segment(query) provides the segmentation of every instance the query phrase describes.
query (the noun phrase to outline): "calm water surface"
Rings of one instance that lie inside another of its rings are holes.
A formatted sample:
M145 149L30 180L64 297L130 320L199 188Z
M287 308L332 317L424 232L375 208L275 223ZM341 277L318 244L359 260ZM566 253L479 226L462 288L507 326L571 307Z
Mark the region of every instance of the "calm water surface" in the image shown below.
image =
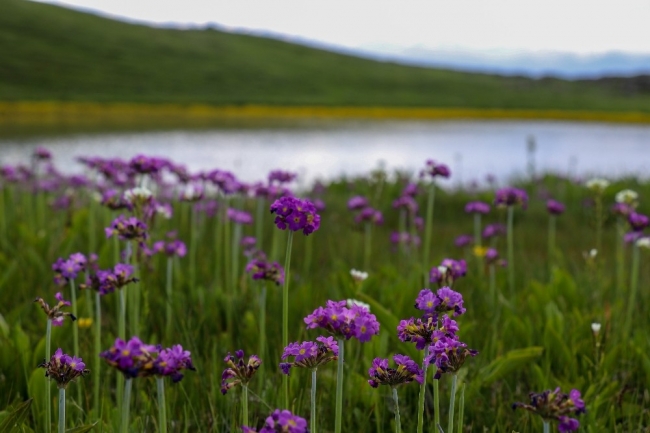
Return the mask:
M80 171L74 158L84 155L128 158L140 153L167 157L194 170L219 168L233 171L243 181L263 180L269 170L280 168L300 173L302 182L365 174L381 165L389 171L396 169L417 172L429 158L448 163L454 176L450 184L475 180L482 182L488 174L494 174L504 184L510 176L526 173L529 157L526 140L532 136L536 141L535 164L537 171L551 171L581 176L601 175L606 176L635 175L647 178L650 171L650 126L567 122L519 121L330 121L295 127L224 128L205 130L183 130L156 132L71 134L57 137L7 138L0 139L0 164L26 162L35 146L45 146L52 151L58 166L65 171Z

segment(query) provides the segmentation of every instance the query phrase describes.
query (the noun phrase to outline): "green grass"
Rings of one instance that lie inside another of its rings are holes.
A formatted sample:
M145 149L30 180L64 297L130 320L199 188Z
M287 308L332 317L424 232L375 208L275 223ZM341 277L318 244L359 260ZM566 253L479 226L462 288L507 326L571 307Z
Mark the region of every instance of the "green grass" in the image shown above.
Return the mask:
M497 311L488 307L488 280L477 272L472 256L453 246L455 236L472 231L472 218L462 211L469 199L493 200L493 191L438 191L434 213L432 263L437 265L444 257L467 258L469 273L453 287L464 295L467 314L458 318L460 338L481 353L468 360L460 372L461 383L466 385L465 432L541 432L541 421L523 411L512 412L511 403L526 400L528 392L556 387L581 389L588 412L579 418L585 432L643 431L650 423L647 407L650 378L650 319L643 307L650 302L650 267L641 266L639 291L630 334L623 330L627 312L627 286L615 296L615 229L612 218L605 219L603 247L594 263L587 262L582 254L595 245L594 211L584 203L592 195L583 187L549 175L540 184L520 183L532 196L529 209L515 214L516 293L510 298L505 270L498 270L497 287L502 294ZM393 250L387 238L398 227L398 216L390 205L404 187L404 178L381 184L382 173L371 176L333 181L327 189L321 229L308 238L296 234L293 250L290 295L290 341L314 339L320 332L306 330L302 319L328 299L357 298L370 303L381 324L380 334L364 345L352 340L346 344L346 379L344 431L363 433L391 432L393 416L388 388L372 389L365 381L372 359L398 353L418 356L413 345L398 341L396 333L397 320L419 315L412 305L422 286L418 251L404 255ZM181 258L174 290L172 334L165 335L164 257L158 257L141 268L144 313L140 337L147 342L179 343L191 350L197 372L188 372L182 383L167 386L169 432L236 432L240 407L237 387L223 397L218 391L225 353L242 348L249 354L258 349L257 285L244 274L242 256L236 286L228 287L220 267L227 265L223 247L213 241L221 220L201 217L198 223L197 286L188 285L189 257ZM13 184L1 189L3 201L0 219L0 425L14 413L23 414L21 431L43 431L43 370L36 368L44 353L45 315L33 301L39 295L52 302L55 291L50 266L57 258L77 251L88 252L88 211L97 212L96 249L102 269L113 265L112 241L104 239L102 230L117 214L87 201L88 193L78 190L73 209L55 212L44 206L62 190L36 196ZM265 372L251 381L250 417L257 424L279 404L281 289L269 286L267 335L269 352L262 357ZM119 412L114 401L115 371L103 364L101 373L103 413L92 413L92 375L69 386L68 428L98 421L109 433ZM353 216L346 208L347 200L356 193L369 196L373 205L384 212L386 223L374 230L370 277L359 291L352 282L349 270L360 267L363 255L363 231L353 224ZM132 431L156 432L155 381L141 377L135 381L131 413ZM549 276L546 255L546 213L543 202L533 193L542 187L567 204L567 212L558 218L557 237L558 265ZM318 392L321 433L333 430L335 365L320 367ZM161 239L168 230L178 230L180 239L190 240L188 206L176 203L172 221L158 220L151 231L151 240ZM292 371L291 409L306 418L309 412L309 371ZM417 385L407 385L399 390L403 432L415 432ZM608 206L618 190L629 186L641 194L640 212L649 212L650 184L624 178L608 189L603 201ZM110 347L116 332L115 293L103 298L103 347ZM69 352L73 346L69 323L53 332L53 350L60 347ZM92 329L82 329L80 350L89 367L93 369ZM269 253L276 230L269 215L265 213L263 247ZM441 381L441 418L445 426L450 380L445 376ZM591 322L602 322L600 360L596 362ZM242 207L254 213L255 202L235 198L228 205ZM483 222L505 222L505 214L494 209ZM84 292L78 295L80 316L87 317ZM19 403L34 398L29 411L20 411ZM425 419L431 426L432 404L428 398ZM277 261L283 262L284 245L279 245ZM505 238L496 244L505 257ZM234 327L228 328L228 312L234 317ZM417 199L422 210L426 199L422 193ZM310 241L313 255L311 262L306 259ZM246 226L243 234L253 235L254 227ZM624 275L629 278L629 250ZM647 261L648 251L641 251L642 263ZM76 388L82 388L82 399L78 401Z
M572 82L555 79L537 80L413 67L367 60L258 37L232 34L214 30L177 30L153 28L116 21L55 6L19 0L1 0L0 31L0 100L40 100L121 102L297 105L442 107L548 109L650 112L650 94L646 92L630 93L625 83L614 80Z

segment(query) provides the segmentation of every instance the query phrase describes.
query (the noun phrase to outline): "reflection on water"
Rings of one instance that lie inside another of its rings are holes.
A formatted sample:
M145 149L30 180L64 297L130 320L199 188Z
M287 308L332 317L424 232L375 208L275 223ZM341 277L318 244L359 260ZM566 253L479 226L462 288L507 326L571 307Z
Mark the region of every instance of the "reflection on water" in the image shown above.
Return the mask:
M303 182L346 175L364 174L381 164L390 171L397 169L415 172L423 166L425 160L432 158L450 165L453 173L452 183L483 180L487 174L494 174L503 182L510 176L524 173L528 163L527 138L534 135L536 143L535 165L538 171L550 170L575 175L600 175L611 177L629 174L647 177L650 169L650 126L610 124L531 121L381 121L329 121L292 125L256 125L249 127L230 126L211 129L144 132L80 133L62 136L0 139L0 164L26 162L34 147L43 146L51 148L58 166L67 171L79 170L74 157L88 155L129 158L139 153L169 157L193 170L218 168L232 171L244 181L262 180L271 169L279 168L300 172Z

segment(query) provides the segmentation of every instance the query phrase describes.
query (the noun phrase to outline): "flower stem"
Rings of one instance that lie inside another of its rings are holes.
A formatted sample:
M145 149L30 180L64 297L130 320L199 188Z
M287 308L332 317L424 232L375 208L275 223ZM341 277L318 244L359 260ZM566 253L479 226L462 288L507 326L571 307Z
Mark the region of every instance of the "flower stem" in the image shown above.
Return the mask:
M474 213L474 246L479 248L482 246L481 229L481 213ZM476 254L477 267L478 275L483 275L483 256L479 254Z
M241 395L242 401L242 425L247 426L248 426L248 386L246 385L242 385L242 397Z
M509 205L507 211L507 247L508 261L507 265L508 269L508 279L510 295L511 299L514 298L515 289L514 258L513 230L514 210L514 205Z
M424 423L424 410L426 390L427 372L428 366L428 362L426 360L429 354L429 346L427 345L424 350L422 371L423 369L423 381L420 386L420 390L418 404L418 415L417 433L423 433Z
M434 379L433 384L434 409L434 430L440 428L441 424L440 423L440 416L439 409L440 405L439 392L439 380Z
M427 203L425 234L423 256L424 285L427 286L428 282L428 273L430 254L430 250L432 231L432 222L434 205L435 195L435 183L432 179L429 189Z
M394 401L395 407L395 432L397 433L401 433L401 422L399 408L398 396L397 389L396 387L392 387L392 396Z
M369 268L371 252L371 234L372 228L370 222L365 222L364 232L364 258L363 262L364 266L363 270L367 271Z
M58 429L58 433L65 433L65 388L59 388L59 410Z
M166 407L164 385L164 377L156 377L157 393L158 400L159 424L159 433L167 433L167 422Z
M94 350L95 354L99 354L101 351L101 296L98 290L95 294L95 303ZM93 393L94 413L96 417L99 417L99 406L100 384L100 372L101 358L95 355L95 359L93 371Z
M311 393L310 404L310 433L316 433L316 400L316 388L317 372L317 368L312 368L311 386L311 390L310 395Z
M167 258L166 277L166 295L167 299L166 306L166 329L165 334L168 341L171 341L172 321L172 293L173 271L173 257L171 256Z
M121 426L120 433L128 433L129 418L130 404L130 399L133 379L129 378L124 381L125 382L122 406L121 421Z
M126 328L126 297L125 288L121 288L123 289L119 289L119 304L118 327L118 337L123 340L125 340ZM122 374L118 374L117 377L116 395L118 407L121 407L123 402L124 397L123 393L124 387L124 377Z
M195 290L196 280L196 228L197 230L196 224L194 207L190 203L190 238L189 259L190 273L189 271L190 283L190 290Z
M455 403L455 399L457 387L457 374L453 374L452 379L451 394L450 399L448 419L448 427L447 432L453 433L454 417Z
M46 404L46 432L50 433L51 429L51 398L50 400L51 392L51 385L50 380L46 378L45 402ZM47 322L46 331L46 342L45 340L46 347L45 360L49 363L51 356L51 340L52 320L48 318Z
M242 225L239 223L235 223L233 235L232 240L232 247L231 252L232 256L231 261L232 268L231 272L232 282L232 287L235 293L239 284L239 263L240 245L242 229Z
M258 197L256 203L255 231L256 237L257 248L262 251L263 245L263 231L264 211L265 199L262 197Z
M465 384L463 384L461 388L461 392L459 402L459 408L458 413L459 411L458 420L458 433L463 433L464 431L464 425L463 421L464 417L464 409L465 397L464 399L465 391Z
M344 353L344 348L345 338L338 338L338 344L339 352L337 364L336 404L335 409L335 433L341 433L342 417L343 386L343 375Z
M265 360L266 340L266 294L267 290L265 281L260 284L262 285L259 298L259 329L260 333L259 338L259 348L258 352L260 357Z
M550 425L548 421L543 421L543 433L550 433Z
M283 322L282 335L283 347L288 346L288 333L289 301L289 292L290 270L291 256L293 236L293 231L289 230L288 235L285 260L285 278L283 288ZM288 409L289 407L289 379L288 375L283 375L283 383L284 407Z
M73 312L74 317L78 317L76 294L75 285L74 280L70 279L69 283L71 294L72 314ZM72 324L73 329L73 353L75 356L79 356L79 339L77 322L75 320Z
M634 242L632 250L632 265L630 279L630 292L625 324L625 335L628 336L630 335L632 319L636 300L636 293L638 289L639 271L639 246Z
M555 252L556 228L556 216L551 214L549 218L548 237L548 259L547 257L549 268L549 278L550 278L554 264Z
M624 273L624 262L625 258L624 247L625 221L620 215L617 219L616 230L616 282L614 299L619 299L619 297L622 292L625 278Z
M490 306L493 312L495 312L496 302L496 270L494 264L489 264L489 290Z

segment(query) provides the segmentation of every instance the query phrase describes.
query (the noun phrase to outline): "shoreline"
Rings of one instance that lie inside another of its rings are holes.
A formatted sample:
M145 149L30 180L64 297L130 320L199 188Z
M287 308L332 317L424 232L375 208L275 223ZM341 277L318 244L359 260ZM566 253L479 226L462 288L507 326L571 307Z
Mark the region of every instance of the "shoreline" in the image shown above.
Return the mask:
M279 106L261 105L217 106L204 104L134 103L113 102L109 103L83 102L31 101L0 102L0 124L37 125L58 125L91 124L101 122L113 122L121 124L135 124L142 121L168 121L193 123L224 119L369 119L438 120L543 120L622 123L650 124L650 113L636 112L613 112L574 110L485 109L477 108L380 107L320 106Z

